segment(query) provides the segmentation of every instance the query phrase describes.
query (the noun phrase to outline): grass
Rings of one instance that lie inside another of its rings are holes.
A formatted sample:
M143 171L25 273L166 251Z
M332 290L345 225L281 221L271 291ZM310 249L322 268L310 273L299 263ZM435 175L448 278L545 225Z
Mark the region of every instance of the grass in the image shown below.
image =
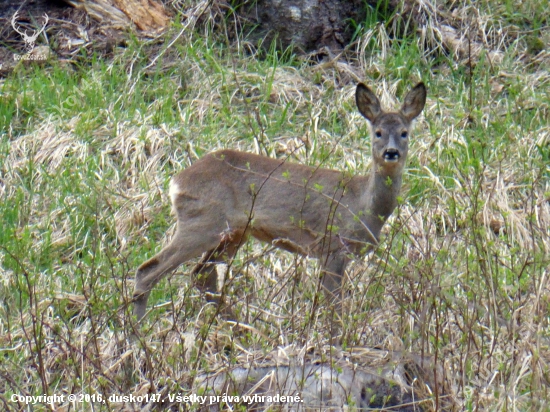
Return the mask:
M549 44L547 3L527 0L519 8L507 1L495 9L489 0L478 5L482 31L504 57L497 65L482 53L470 69L468 60L413 38L391 40L383 24L367 23L358 39L356 59L348 63L312 65L290 52L268 52L263 60L211 34L189 31L148 68L157 48L136 39L110 62L97 58L75 64L54 62L44 67L23 67L0 82L0 355L0 403L8 410L27 410L23 404L9 401L12 394L140 394L160 390L190 392L188 384L196 374L234 362L246 351L266 352L291 343L320 346L328 341L328 313L312 310L318 262L276 251L257 243L246 244L233 262L229 299L236 305L241 328L224 323L183 276L171 276L155 288L148 302L156 307L140 327L131 319L129 302L135 268L162 247L174 232L167 187L171 175L212 150L228 147L275 156L288 155L295 161L359 173L367 172L371 153L367 125L353 106L356 79L375 86L385 107L392 108L415 81L424 80L429 88L428 103L413 135L402 200L374 254L353 264L349 272L350 306L355 309L345 315L344 346L360 345L430 354L447 369L461 410L548 411L550 379L549 289L550 165L548 52L533 53L533 38ZM109 402L92 410L117 410L122 405ZM140 330L137 344L129 344L129 336ZM91 402L76 405L92 411ZM178 270L187 274L192 264ZM43 403L33 410L47 410Z

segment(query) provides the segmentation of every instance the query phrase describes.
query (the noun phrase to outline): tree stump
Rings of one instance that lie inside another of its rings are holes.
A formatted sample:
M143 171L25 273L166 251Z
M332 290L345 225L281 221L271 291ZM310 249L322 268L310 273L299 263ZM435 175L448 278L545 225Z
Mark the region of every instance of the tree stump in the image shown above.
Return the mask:
M365 4L363 0L260 0L247 3L236 13L246 19L245 30L249 27L255 27L251 33L248 39L256 42L263 41L263 47L269 47L275 41L278 49L285 49L291 45L304 53L325 47L332 50L340 50L348 44L353 35L353 26L352 21L361 22L365 19Z
M262 44L264 48L269 48L274 40L279 51L291 46L302 52L320 51L324 48L336 52L346 47L351 41L358 27L368 20L394 26L394 34L399 37L411 32L417 24L425 24L423 8L414 0L245 0L235 11L236 16L242 17L243 31L247 40Z

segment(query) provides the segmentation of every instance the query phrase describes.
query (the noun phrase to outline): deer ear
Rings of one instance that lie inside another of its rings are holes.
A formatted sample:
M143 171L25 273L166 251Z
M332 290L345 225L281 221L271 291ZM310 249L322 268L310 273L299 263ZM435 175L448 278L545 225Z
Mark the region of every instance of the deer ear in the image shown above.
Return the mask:
M427 92L424 83L420 82L406 95L401 109L401 113L410 121L417 117L422 111L425 105Z
M380 114L381 110L379 99L377 97L370 88L359 82L356 89L356 104L360 113L368 120L373 123L377 116Z

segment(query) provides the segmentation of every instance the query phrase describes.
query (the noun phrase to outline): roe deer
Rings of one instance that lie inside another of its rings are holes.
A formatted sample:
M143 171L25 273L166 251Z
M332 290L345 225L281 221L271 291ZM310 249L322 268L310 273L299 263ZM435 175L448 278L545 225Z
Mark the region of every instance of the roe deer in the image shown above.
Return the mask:
M332 299L337 299L345 268L351 254L358 255L366 252L369 245L377 244L382 226L396 207L408 150L409 135L412 122L423 110L426 99L426 87L420 82L407 94L399 112L384 112L375 94L365 84L358 84L355 97L358 110L371 124L373 165L368 176L352 176L338 171L311 167L248 153L230 150L221 150L207 155L171 179L170 194L177 220L177 230L170 244L138 268L135 279L134 302L134 313L139 320L144 316L148 297L152 288L167 273L190 259L205 255L192 273L196 287L207 293L209 301L216 301L217 275L215 264L232 258L249 235L291 252L310 255L322 260L322 285Z

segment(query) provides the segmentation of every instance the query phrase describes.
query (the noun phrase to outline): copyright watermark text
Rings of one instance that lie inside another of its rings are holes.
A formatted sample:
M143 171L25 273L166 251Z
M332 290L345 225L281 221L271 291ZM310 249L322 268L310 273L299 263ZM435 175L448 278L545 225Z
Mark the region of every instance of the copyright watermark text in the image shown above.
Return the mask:
M176 394L169 394L163 398L161 394L129 395L121 395L113 394L106 396L99 394L80 394L40 395L36 396L12 394L10 398L10 402L18 402L27 405L46 404L52 406L68 403L133 403L146 404L152 402L162 403L166 402L173 403L196 404L203 405L226 404L247 404L249 405L257 403L297 403L304 402L299 394L291 395L282 395L278 394L270 395L257 395L259 394L241 396L224 394L203 396L195 394L184 395L180 393Z
M46 54L41 54L29 52L30 53L22 54L24 55L16 54L14 52L13 56L15 61L43 61L48 60L48 55Z

